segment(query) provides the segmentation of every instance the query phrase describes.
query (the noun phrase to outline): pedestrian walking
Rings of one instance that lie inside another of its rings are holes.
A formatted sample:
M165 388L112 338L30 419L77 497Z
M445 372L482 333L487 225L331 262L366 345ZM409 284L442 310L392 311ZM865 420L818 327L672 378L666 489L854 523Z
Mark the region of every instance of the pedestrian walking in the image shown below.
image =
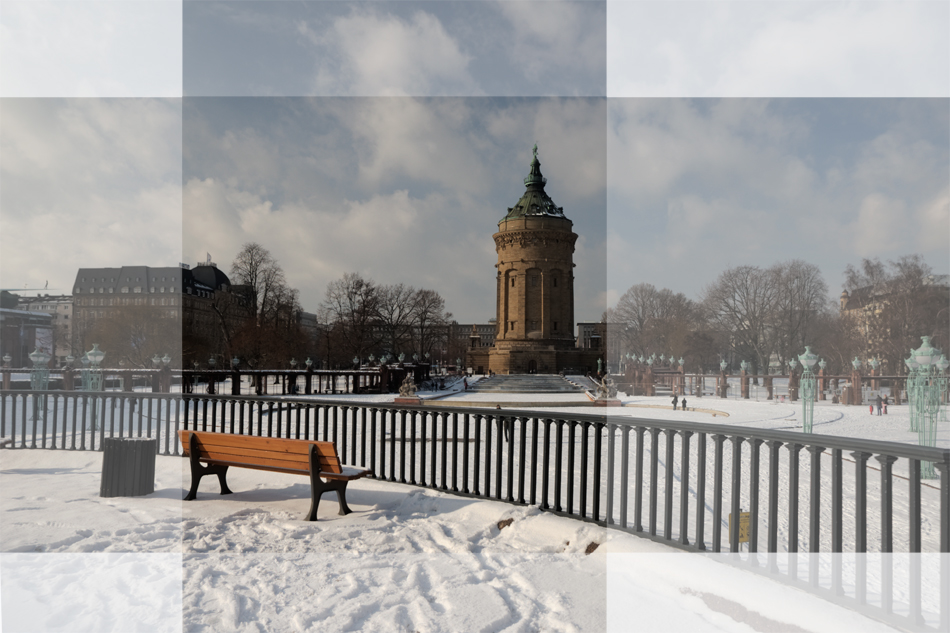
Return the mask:
M684 412L687 408L687 401L685 397L682 400L682 409Z
M888 399L888 394L885 394L883 398L883 412L886 416L887 413Z
M672 401L673 409L676 410L678 406L679 399L678 395L674 395Z
M882 413L882 407L883 401L880 395L878 395L875 400L875 404L877 408L877 414L879 417Z

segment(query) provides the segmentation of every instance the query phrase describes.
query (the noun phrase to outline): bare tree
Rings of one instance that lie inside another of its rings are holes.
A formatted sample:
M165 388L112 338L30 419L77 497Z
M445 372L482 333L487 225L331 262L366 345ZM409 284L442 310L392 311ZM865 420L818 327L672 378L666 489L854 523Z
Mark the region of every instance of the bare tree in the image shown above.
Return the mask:
M228 330L225 337L230 347L236 349L252 364L260 367L281 365L289 359L305 339L297 324L297 316L301 309L297 290L288 286L282 268L267 249L257 243L252 242L244 244L231 266L231 275L236 297L251 307L252 318L236 331L228 319L236 306L223 301L215 306L222 329Z
M414 308L415 289L402 283L389 286L381 286L377 288L376 317L382 336L382 343L386 351L397 354L408 349L412 346L412 315Z
M341 350L345 355L354 354L362 359L372 352L380 344L375 331L378 311L378 289L373 281L364 279L358 273L345 273L342 279L329 283L325 300L321 307L334 332L339 337Z
M453 315L445 310L445 301L437 291L426 289L421 289L416 291L413 297L412 320L412 331L416 339L415 344L420 354L428 353L432 354L434 349L444 344L447 334L447 327Z
M883 360L887 373L902 373L904 369L903 361L910 349L920 346L920 336L930 335L934 346L946 350L950 342L950 290L946 283L936 283L931 269L920 255L909 255L884 264L877 260L863 259L860 270L850 265L845 270L845 288L850 294L845 312L853 327L862 332L865 343L862 355L876 356Z
M621 353L649 354L653 352L668 353L681 356L687 353L689 335L698 320L696 304L684 295L667 289L658 290L651 284L643 283L630 287L620 299L614 309L608 310L604 318L606 322L619 324L622 339L620 343Z
M740 266L723 272L704 292L704 301L712 322L722 332L729 335L729 348L739 355L752 357L753 369L767 368L770 355L774 345L775 317L779 291L773 271L761 269L755 266Z
M776 311L774 324L775 334L775 350L782 360L786 360L804 351L804 346L814 344L820 315L828 310L828 288L817 266L800 260L791 261L776 265L770 269L777 289L776 298Z

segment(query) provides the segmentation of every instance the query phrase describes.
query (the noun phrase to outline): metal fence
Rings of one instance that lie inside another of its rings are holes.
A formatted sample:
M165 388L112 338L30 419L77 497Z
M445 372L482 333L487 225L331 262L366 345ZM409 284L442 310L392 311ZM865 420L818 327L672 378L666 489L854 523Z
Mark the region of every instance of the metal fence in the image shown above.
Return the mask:
M370 468L379 479L516 504L538 505L540 509L626 531L689 551L729 552L743 567L774 575L907 628L947 631L950 622L950 450L886 442L719 425L534 411L400 406L311 399L179 394L32 392L0 393L0 432L18 448L100 450L105 437L136 436L156 437L161 455L180 455L176 432L181 429L334 441L343 462ZM921 479L921 463L934 462L939 480Z

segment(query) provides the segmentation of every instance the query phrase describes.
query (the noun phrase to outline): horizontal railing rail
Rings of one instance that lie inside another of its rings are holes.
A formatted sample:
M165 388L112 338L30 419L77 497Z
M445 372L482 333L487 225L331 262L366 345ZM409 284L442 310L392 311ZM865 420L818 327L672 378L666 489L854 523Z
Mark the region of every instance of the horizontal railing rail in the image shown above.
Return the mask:
M950 450L891 442L735 426L550 411L397 405L311 398L185 394L46 392L0 391L0 432L16 448L101 450L104 437L139 435L157 438L160 454L180 455L176 432L183 429L336 442L342 461L371 469L379 479L511 503L536 505L544 510L618 529L691 551L731 552L758 569L863 606L873 603L872 613L905 627L947 631L950 621ZM916 563L906 575L892 555L936 556L941 560L935 575ZM934 463L938 479L922 479L924 462ZM895 604L895 596L907 596L903 607ZM828 565L813 557L830 555ZM881 558L869 567L868 556Z

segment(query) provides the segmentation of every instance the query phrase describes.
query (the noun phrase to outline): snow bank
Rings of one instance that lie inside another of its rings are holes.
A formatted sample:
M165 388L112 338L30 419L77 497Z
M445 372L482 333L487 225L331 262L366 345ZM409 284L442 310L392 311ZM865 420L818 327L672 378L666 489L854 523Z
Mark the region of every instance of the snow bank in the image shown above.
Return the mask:
M355 513L339 517L332 493L321 504L318 523L300 521L310 504L306 478L234 468L228 476L233 495L219 496L215 478L204 478L197 501L182 503L185 459L158 457L155 494L136 498L99 498L100 453L9 450L0 452L0 547L0 597L3 631L507 631L700 630L749 631L751 612L783 626L815 630L883 631L889 628L802 592L699 555L682 553L650 541L526 507L473 499L367 479L351 483L347 500Z

